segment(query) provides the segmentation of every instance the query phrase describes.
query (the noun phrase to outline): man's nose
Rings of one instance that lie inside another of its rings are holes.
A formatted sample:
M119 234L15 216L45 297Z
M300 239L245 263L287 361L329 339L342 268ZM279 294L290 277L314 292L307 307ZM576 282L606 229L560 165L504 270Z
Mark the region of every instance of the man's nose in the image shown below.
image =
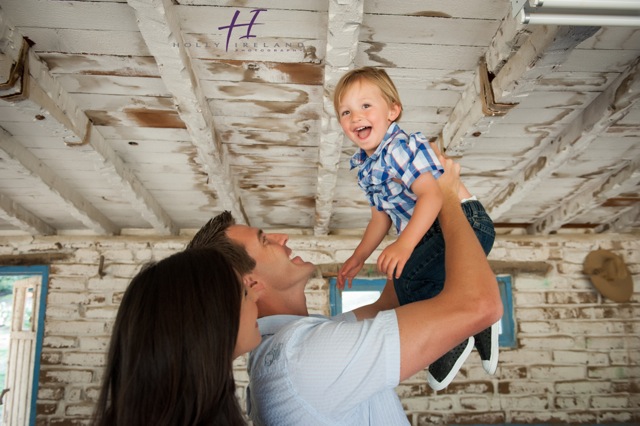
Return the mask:
M288 242L288 235L286 234L275 233L273 234L269 234L269 239L273 242L283 246Z

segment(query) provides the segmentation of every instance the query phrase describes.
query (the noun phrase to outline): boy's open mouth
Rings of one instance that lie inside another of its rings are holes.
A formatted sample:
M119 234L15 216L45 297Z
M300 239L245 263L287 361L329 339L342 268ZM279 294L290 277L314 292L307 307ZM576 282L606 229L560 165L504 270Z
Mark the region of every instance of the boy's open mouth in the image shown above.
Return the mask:
M362 127L355 129L356 135L357 133L358 138L363 139L367 138L370 135L372 128L371 126L365 126L363 127Z

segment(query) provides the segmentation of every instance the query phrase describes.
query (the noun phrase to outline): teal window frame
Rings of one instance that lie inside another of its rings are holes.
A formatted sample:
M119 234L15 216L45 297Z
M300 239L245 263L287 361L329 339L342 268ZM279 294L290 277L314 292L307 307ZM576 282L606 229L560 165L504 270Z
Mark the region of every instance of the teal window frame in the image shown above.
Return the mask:
M37 408L37 401L39 386L40 371L42 350L44 333L44 327L49 277L49 267L42 265L34 265L32 266L0 266L0 275L21 276L41 276L41 281L40 296L37 326L34 371L32 385L31 407L29 425L36 426Z
M503 303L504 313L501 319L501 332L499 338L499 343L500 347L509 348L516 348L516 332L514 316L512 288L512 281L511 276L503 275L497 275L497 279L501 298ZM351 289L347 287L342 291L338 290L336 277L329 280L330 296L330 311L332 316L342 313L342 296L343 292L373 291L378 291L381 293L386 282L386 278L357 278L353 280Z

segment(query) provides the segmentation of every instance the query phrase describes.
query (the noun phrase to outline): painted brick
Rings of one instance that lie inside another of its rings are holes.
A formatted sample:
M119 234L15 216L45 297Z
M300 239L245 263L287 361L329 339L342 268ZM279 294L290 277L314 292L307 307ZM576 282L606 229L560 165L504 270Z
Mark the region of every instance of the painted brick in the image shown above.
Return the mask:
M599 411L599 423L611 423L615 422L620 423L627 423L638 424L640 419L638 415L629 412L628 409L613 411Z
M79 340L78 349L84 351L102 351L106 352L110 341L110 336L107 336L101 337L90 337L92 336L85 337L81 337L77 340Z
M77 416L90 417L92 414L95 406L91 403L80 403L78 404L67 404L65 410L65 415L72 417Z
M79 370L57 369L51 369L42 371L40 381L48 384L55 383L90 383L93 376L93 372L88 370Z
M52 320L45 322L45 328L49 334L75 335L92 334L100 334L104 331L105 325L104 323L97 321L62 321Z
M120 263L116 264L107 264L106 262L104 267L103 272L109 276L109 278L115 277L116 278L123 278L130 279L141 269L141 265L135 264L136 263L128 264L124 264Z
M452 384L445 391L435 392L426 384L426 373L421 371L395 388L413 425L465 423L478 424L505 423L640 423L640 294L640 242L636 236L558 235L544 237L498 236L490 258L510 262L544 262L552 267L547 273L515 272L512 278L517 336L517 348L501 350L499 367L495 376L487 376L480 365L477 353L473 352ZM139 236L98 237L53 236L38 238L0 238L0 253L32 253L45 249L65 250L73 254L71 258L51 265L40 380L38 424L45 426L70 426L89 425L90 407L98 396L104 361L116 309L131 278L147 260L164 258L183 248L190 236L164 238ZM635 276L635 294L631 302L621 304L602 298L582 271L582 261L589 251L598 248L612 248L623 254ZM291 236L289 245L294 251L324 264L319 270L336 272L340 264L350 256L360 240L360 235L317 237L298 234ZM318 274L306 286L313 312L321 312L328 307L328 282ZM247 381L245 356L233 363L238 395L242 401ZM383 248L395 239L389 236L367 263L362 275L377 275L375 260ZM98 276L99 255L105 255L105 277Z
M559 397L555 398L553 403L554 409L567 410L584 410L590 407L590 398L587 396L583 396L575 395L573 396Z
M51 274L63 277L90 277L97 276L98 272L98 265L68 264L60 264L62 263L51 266Z
M61 400L64 398L65 390L63 386L52 387L40 386L38 390L38 399L43 400Z
M102 367L106 365L106 353L78 352L73 352L67 353L62 357L62 365L75 366L92 367L96 366L98 367Z
M564 366L550 365L552 366L534 366L530 368L530 377L535 380L551 380L557 377L563 377L564 379L575 380L586 376L586 367L580 365Z
M87 287L87 280L83 277L70 277L52 276L49 280L49 288L53 290L72 291L80 292L85 290Z
M624 395L614 395L598 396L596 395L591 397L591 406L594 408L605 408L609 409L622 408L630 408L629 400L628 396Z
M100 260L100 252L94 248L80 248L74 251L74 258L76 263L93 264L98 264Z
M106 265L107 262L116 263L132 263L134 259L133 253L127 248L123 249L117 249L105 250L101 252L101 255L104 256L104 261Z
M85 309L85 313L84 317L88 319L104 319L108 320L111 319L115 319L117 313L118 307L116 306L108 306L106 307L88 307Z
M600 393L608 393L612 391L612 383L607 381L578 380L574 381L556 383L555 390L558 393L568 395L585 394L590 395Z
M124 292L128 286L130 282L130 278L118 278L110 276L101 278L98 277L89 279L87 286L88 290L93 291L104 291L102 292L113 291Z
M47 312L46 314L49 319L66 319L64 320L73 319L80 319L81 317L80 309L77 303L70 306L51 306L47 308Z
M63 348L73 348L77 347L78 341L77 337L73 336L45 336L43 340L43 347L58 349ZM47 325L45 323L45 329L47 329Z
M628 380L631 378L636 378L640 377L640 367L634 366L613 366L609 367L589 367L587 370L587 377L595 379L624 380Z
M476 396L476 397L461 396L459 401L460 405L463 410L472 411L486 411L490 409L491 405L488 398Z

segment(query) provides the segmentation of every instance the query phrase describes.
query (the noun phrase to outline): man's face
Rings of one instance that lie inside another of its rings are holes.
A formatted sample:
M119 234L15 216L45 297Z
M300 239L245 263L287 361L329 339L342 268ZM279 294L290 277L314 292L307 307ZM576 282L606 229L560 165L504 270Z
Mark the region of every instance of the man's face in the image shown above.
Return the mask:
M286 244L289 237L285 234L267 234L258 228L241 225L233 225L226 230L227 237L244 246L248 253L256 262L256 266L252 274L263 282L266 286L279 291L288 289L299 285L303 290L306 283L315 271L315 267L312 263L304 261L299 257L290 258L292 251Z

